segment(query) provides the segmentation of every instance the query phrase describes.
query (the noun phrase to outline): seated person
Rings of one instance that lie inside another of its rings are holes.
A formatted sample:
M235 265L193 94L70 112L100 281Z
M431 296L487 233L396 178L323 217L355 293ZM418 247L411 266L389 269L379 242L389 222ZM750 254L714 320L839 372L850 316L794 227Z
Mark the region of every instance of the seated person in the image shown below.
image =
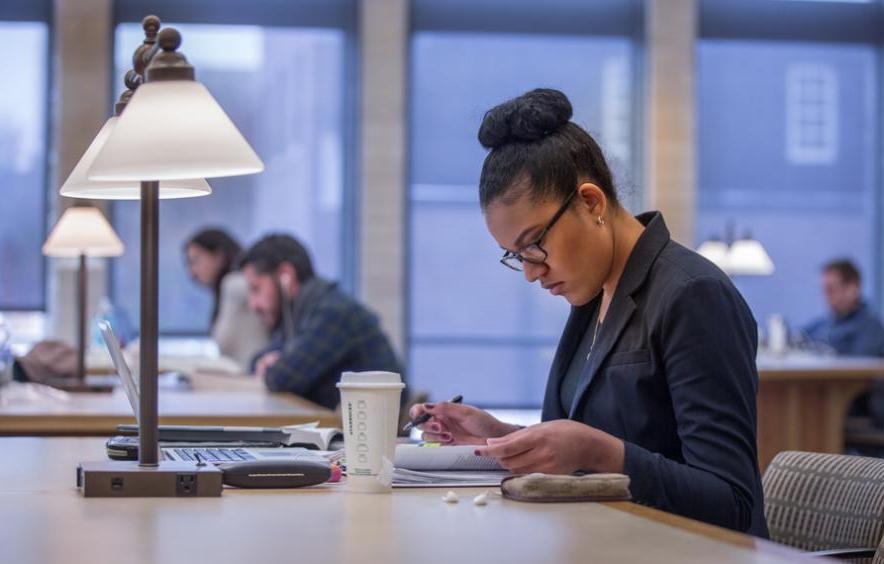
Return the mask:
M839 259L826 264L822 271L822 286L831 313L809 323L802 332L813 342L829 347L842 356L884 356L884 327L876 314L862 299L861 284L861 275L854 263L846 259ZM849 412L850 417L870 417L872 425L879 430L884 430L884 382L876 381L868 392L863 393L850 405ZM883 456L880 447L865 445L852 445L858 453L869 456Z
M315 275L311 260L305 248L289 235L277 234L264 237L245 253L239 264L248 284L249 304L272 333L271 345L256 357L253 365L255 374L263 379L270 390L291 392L334 410L339 402L339 393L335 386L342 372L375 370L402 373L401 366L388 339L381 330L377 317L365 307L341 291L337 286Z
M524 428L499 420L477 407L446 402L413 406L412 418L428 412L432 417L422 427L426 439L452 444L475 444L478 455L493 457L514 473L617 472L630 476L633 500L667 511L766 538L767 533L756 443L757 325L748 306L727 276L705 258L673 241L659 211L633 216L619 203L609 167L597 142L582 128L570 120L573 107L562 92L539 88L486 112L478 138L489 151L480 176L479 197L487 228L504 252L500 262L530 283L535 282L572 305L548 378L541 423Z
M884 326L874 311L862 300L861 287L861 276L858 269L850 260L834 260L824 266L822 272L822 285L824 294L830 308L830 313L812 322L804 328L804 332L811 341L829 346L840 355L849 356L884 356Z
M222 355L236 360L245 372L249 370L251 361L257 352L267 347L269 340L269 334L256 314L249 309L247 285L241 272L235 269L241 248L237 241L226 232L219 229L205 229L192 236L183 247L190 275L194 281L212 291L214 300L211 317L211 334Z

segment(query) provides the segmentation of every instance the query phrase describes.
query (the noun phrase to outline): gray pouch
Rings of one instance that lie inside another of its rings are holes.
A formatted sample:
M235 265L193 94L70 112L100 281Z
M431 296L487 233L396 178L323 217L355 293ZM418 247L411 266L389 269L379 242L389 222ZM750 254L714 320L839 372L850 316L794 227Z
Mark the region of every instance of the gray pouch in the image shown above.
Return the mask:
M513 500L531 502L573 502L596 501L627 501L631 499L629 488L630 478L624 474L608 473L577 475L553 475L538 473L510 477L503 480L501 490L503 497Z

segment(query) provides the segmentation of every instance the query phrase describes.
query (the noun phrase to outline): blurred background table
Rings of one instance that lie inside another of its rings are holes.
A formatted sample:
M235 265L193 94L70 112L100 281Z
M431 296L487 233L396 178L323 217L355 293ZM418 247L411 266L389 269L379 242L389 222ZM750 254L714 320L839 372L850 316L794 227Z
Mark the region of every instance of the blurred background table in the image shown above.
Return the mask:
M160 424L277 426L317 421L324 426L339 426L339 416L334 412L309 401L291 394L268 392L261 381L252 376L201 372L191 373L193 390L161 389L159 399ZM14 384L0 389L0 435L107 436L116 434L117 424L135 422L129 402L120 388L110 393L66 393L34 386Z
M784 450L795 450L840 453L844 450L845 422L850 405L860 394L869 389L876 379L884 377L884 359L872 358L826 357L794 354L781 357L759 357L758 364L760 380L758 395L758 434L759 462L762 472L777 453Z

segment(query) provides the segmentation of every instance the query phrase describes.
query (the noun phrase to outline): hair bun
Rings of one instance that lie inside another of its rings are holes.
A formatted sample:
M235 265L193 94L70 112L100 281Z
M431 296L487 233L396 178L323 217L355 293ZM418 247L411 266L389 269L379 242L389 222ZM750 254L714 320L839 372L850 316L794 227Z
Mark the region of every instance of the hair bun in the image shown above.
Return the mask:
M572 104L562 92L552 89L536 89L499 105L486 112L478 134L479 141L485 148L493 149L512 142L531 142L539 140L558 130L569 122L573 114Z

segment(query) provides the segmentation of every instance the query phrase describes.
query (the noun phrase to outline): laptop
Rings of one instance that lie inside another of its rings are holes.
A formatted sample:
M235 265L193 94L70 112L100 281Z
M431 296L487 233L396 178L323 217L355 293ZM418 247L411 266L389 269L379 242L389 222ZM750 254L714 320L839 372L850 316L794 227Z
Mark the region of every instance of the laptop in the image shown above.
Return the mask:
M180 443L160 442L160 450L164 460L195 462L220 462L263 460L268 461L309 459L326 461L326 458L314 451L298 447L281 447L257 448L246 446L242 443L227 445L220 441L208 443ZM139 408L140 404L140 391L139 386L122 353L119 342L113 332L111 325L105 320L100 320L99 327L136 420L140 422ZM138 437L122 436L113 438L108 441L108 455L114 458L137 458ZM175 429L183 429L186 427L178 426Z

